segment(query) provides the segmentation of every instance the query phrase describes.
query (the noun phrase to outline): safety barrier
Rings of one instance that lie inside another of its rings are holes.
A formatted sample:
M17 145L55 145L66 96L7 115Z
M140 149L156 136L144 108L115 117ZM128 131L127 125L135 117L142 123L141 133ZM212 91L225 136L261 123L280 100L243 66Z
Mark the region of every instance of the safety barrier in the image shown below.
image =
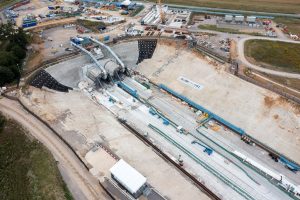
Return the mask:
M239 76L238 77L244 80L259 86L274 92L282 96L299 104L300 104L300 98L297 97L277 88L272 86L272 84L265 84L261 82L255 80L251 78L240 73L239 73L235 75Z
M236 132L241 135L241 136L246 134L244 130L234 125L208 110L200 105L194 102L188 98L180 94L169 88L163 84L159 84L159 87L164 90L176 97L184 101L190 105L191 106L197 109L197 110L201 110L201 111L206 113L211 117L220 123L224 125L230 129Z

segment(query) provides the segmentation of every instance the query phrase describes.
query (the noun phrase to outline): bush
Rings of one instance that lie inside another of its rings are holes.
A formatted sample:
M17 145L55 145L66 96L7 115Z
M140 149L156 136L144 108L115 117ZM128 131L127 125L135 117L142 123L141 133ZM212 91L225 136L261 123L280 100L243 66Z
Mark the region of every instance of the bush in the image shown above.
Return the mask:
M3 115L0 113L0 133L3 129L6 121Z
M10 51L20 60L24 59L26 56L26 50L25 50L21 47L18 45L14 43L11 44L13 44L12 47L10 45Z
M0 52L0 66L9 67L7 66L15 65L17 64L19 60L15 55L13 52L1 51Z

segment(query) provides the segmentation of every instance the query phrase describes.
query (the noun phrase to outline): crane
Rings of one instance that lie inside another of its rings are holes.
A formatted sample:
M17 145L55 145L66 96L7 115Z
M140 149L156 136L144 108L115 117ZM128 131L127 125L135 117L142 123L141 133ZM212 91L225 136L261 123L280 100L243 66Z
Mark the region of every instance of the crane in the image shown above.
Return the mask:
M165 15L163 11L162 6L161 0L159 0L157 1L159 8L161 23L164 24L165 24L166 20L165 22Z

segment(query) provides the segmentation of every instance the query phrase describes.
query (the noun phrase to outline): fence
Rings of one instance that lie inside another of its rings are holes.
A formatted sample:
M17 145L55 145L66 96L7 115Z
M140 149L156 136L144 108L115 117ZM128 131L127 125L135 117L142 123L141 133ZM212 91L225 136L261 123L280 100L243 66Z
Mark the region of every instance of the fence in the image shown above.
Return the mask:
M242 79L249 82L264 88L274 92L282 96L299 104L300 104L300 98L297 97L287 93L283 91L272 86L272 84L265 84L257 81L251 78L246 76L239 73L238 72L237 76Z

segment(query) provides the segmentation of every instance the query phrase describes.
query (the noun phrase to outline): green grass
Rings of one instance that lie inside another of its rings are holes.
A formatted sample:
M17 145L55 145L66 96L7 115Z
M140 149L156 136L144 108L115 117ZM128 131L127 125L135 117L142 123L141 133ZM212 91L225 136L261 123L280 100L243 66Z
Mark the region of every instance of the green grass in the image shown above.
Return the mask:
M183 5L198 6L202 7L221 8L239 10L260 11L265 12L269 12L292 13L300 13L300 4L299 0L191 0L187 1L179 0L164 0L163 3L169 3ZM151 0L152 2L156 2L155 0Z
M0 193L0 199L11 200L16 199L73 199L65 184L62 179L57 167L54 159L47 149L35 139L28 137L26 131L14 121L5 119L0 112Z
M18 2L18 0L0 0L0 9L7 6L11 5L16 2Z
M245 44L245 55L251 59L255 59L255 62L267 68L283 71L300 73L300 44L287 43L283 42L274 41L260 40L248 40Z
M285 85L289 87L297 90L300 91L300 80L298 79L289 78L276 76L267 74L264 74L265 76L278 83ZM300 98L300 95L298 95L299 96Z
M292 32L290 33L295 34L300 35L300 19L292 18L285 18L281 17L277 17L273 20L277 23L280 23L286 25L289 32Z
M101 24L101 26L107 26L102 22L92 21L80 19L77 19L77 23L83 26L88 29L89 29L95 32L99 32L98 28Z
M199 25L198 28L201 29L216 31L220 32L224 32L234 34L245 34L258 36L262 36L261 34L252 32L253 33L245 32L244 32L237 30L229 28L220 28L215 25Z
M136 9L130 13L130 16L133 17L140 13L145 7L143 6L145 5L142 5L140 6Z

